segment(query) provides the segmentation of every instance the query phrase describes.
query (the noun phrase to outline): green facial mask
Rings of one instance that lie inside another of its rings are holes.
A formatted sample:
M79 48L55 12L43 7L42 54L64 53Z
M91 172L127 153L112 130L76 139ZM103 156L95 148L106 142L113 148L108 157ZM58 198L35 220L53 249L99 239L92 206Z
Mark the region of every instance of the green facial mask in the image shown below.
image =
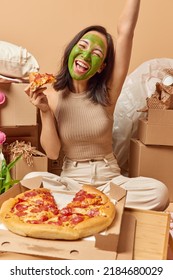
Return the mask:
M95 34L94 34L89 33L84 35L78 43L73 48L69 56L68 63L68 67L71 77L76 80L86 80L95 75L100 68L103 63L105 57L106 47L103 41L100 37ZM76 61L80 61L77 64Z

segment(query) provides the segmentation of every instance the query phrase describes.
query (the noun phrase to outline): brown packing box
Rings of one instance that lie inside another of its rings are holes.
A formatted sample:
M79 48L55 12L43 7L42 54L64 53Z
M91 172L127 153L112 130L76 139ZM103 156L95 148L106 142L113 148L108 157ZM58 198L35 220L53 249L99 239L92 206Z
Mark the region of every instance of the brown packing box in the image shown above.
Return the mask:
M0 91L4 93L6 97L6 99L5 103L1 104L0 107L1 108L0 113L0 126L7 126L26 125L36 125L37 123L37 111L36 107L32 105L29 101L28 97L24 91L27 86L27 84L19 83L8 83L6 84L0 84Z
M173 201L173 182L172 178L173 156L173 147L167 146L145 145L139 140L135 139L131 139L130 145L129 166L129 176L131 177L142 176L154 178L159 180L163 182L168 188L170 197L170 201Z
M37 148L38 150L39 140L39 129L38 125L32 125L30 126L24 125L20 126L6 126L0 127L0 130L6 134L6 140L5 144L12 144L10 143L17 141L15 140L22 141L23 141L27 143L29 142L33 145L32 146Z
M94 259L112 260L119 259L132 259L133 255L133 251L136 219L130 215L125 216L123 219L124 223L122 224L122 220L126 195L126 191L120 187L113 184L112 183L110 196L114 198L116 197L117 202L116 207L117 211L115 220L111 226L107 231L105 235L100 234L96 234L93 239L83 239L75 241L51 240L45 240L33 238L19 236L6 230L0 230L0 259L12 259L12 257L19 259L75 259L87 260ZM31 188L40 186L41 182L41 178L37 178L25 180L13 187L8 191L0 196L0 206L7 199L16 195L25 190L25 187ZM120 232L121 226L127 230L123 230L122 239L120 237ZM118 247L121 252L118 255ZM15 253L20 255L15 255Z
M164 145L173 146L173 110L149 109L148 112L148 119L141 119L139 120L138 129L138 139L147 145Z
M138 125L138 139L146 145L158 145L173 146L173 125L169 125L153 124L149 124L147 120L143 119L140 119Z
M149 109L148 112L148 122L149 124L164 125L172 125L173 127L173 110L169 109L171 110L166 109L168 110L160 109Z
M11 170L11 175L13 179L21 180L27 174L31 172L41 172L48 171L48 159L46 155L42 153L37 151L38 155L36 156L33 155L32 158L32 165L28 165L25 159L23 158L20 159Z

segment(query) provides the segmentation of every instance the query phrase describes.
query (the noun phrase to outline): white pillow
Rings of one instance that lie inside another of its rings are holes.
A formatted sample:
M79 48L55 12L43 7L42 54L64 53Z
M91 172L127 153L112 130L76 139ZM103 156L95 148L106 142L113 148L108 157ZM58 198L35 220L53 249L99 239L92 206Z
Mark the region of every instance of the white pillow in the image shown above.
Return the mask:
M0 41L0 74L1 74L8 77L21 78L27 77L30 72L38 72L39 70L39 66L37 61L34 56L30 53L24 48L8 42L2 41Z

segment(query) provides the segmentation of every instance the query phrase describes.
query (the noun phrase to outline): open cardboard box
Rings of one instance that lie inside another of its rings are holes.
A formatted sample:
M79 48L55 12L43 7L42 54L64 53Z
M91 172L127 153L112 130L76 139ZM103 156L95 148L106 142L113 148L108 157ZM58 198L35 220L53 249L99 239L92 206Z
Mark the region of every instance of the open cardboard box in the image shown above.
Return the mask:
M149 109L148 112L148 119L141 119L139 120L138 129L138 139L142 142L147 145L158 145L173 146L173 110L153 109Z
M0 127L0 130L6 134L6 140L5 144L10 144L15 141L17 140L19 141L23 141L27 143L29 142L33 145L32 146L37 148L38 150L39 144L39 125L24 125L20 126L6 126Z
M33 155L32 158L33 162L32 165L28 165L26 161L23 157L19 160L11 170L11 175L13 179L21 180L27 174L31 172L43 172L48 170L48 159L46 155L38 151L37 150L37 155Z
M173 146L173 123L172 125L164 124L151 124L145 119L139 119L138 128L138 139L146 145L156 145Z
M121 259L132 259L133 255L133 251L136 219L129 215L123 217L124 207L126 196L126 191L122 188L116 185L112 184L110 194L111 199L116 200L116 209L117 211L115 219L111 226L103 233L105 234L100 233L88 238L84 238L76 241L52 240L39 239L27 237L23 237L12 233L7 230L1 229L0 232L0 259L12 259L13 254L18 252L18 259L26 259L27 254L29 259L69 259L87 260L96 259L110 260ZM29 188L42 187L41 182L41 177L24 180L19 184L14 186L5 193L0 196L0 207L7 198L13 197ZM122 233L120 239L120 232L122 228ZM59 193L58 186L56 193ZM7 258L5 254L9 254ZM67 193L63 195L68 195Z

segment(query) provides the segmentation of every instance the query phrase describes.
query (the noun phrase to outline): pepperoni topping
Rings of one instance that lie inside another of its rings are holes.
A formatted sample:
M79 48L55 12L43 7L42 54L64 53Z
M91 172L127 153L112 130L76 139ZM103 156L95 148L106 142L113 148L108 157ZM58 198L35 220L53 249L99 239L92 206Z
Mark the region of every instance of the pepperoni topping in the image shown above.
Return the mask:
M16 212L15 214L19 217L26 216L28 214L26 212L22 211L20 212Z
M66 222L70 220L70 216L59 216L59 220L62 222Z
M31 191L24 193L24 197L32 197L37 195L38 193L39 192L32 190L34 191Z
M91 199L96 198L96 195L95 194L87 193L86 196L86 198L90 198Z
M71 220L71 224L75 225L83 221L84 220L84 216L80 215L75 215Z
M80 202L85 200L85 196L83 195L79 195L75 197L74 197L73 201L80 201Z
M72 214L72 208L68 207L61 209L60 212L61 215L67 216Z
M19 211L23 211L29 208L28 207L28 206L24 204L20 203L19 203L15 205L15 209Z
M77 194L76 192L75 198L74 196L73 201L83 201L84 200L86 196L86 192L84 190L80 190Z
M35 203L39 205L43 205L44 203L44 201L40 199L36 200Z
M49 218L45 215L43 216L39 219L41 221L39 222L44 222L48 220Z
M33 213L38 213L42 211L40 208L34 207L36 208L31 209L30 212Z
M99 209L95 208L91 209L87 212L87 214L89 217L94 217L99 215Z

